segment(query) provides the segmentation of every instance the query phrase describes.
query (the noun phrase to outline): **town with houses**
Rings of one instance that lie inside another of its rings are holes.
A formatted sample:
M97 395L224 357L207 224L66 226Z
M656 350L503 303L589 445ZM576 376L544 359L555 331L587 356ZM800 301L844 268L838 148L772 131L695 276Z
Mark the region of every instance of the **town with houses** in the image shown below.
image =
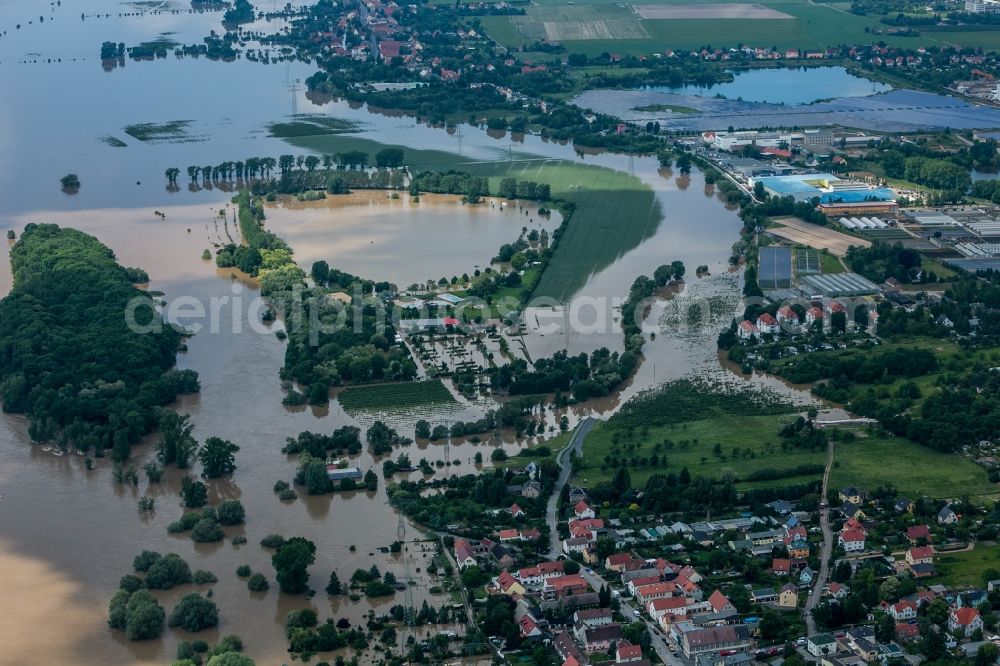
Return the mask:
M993 609L1000 603L1000 562L987 573L999 577L974 585L951 587L940 582L935 564L941 556L970 549L969 528L990 520L964 515L960 505L894 496L876 497L852 486L829 491L829 502L810 506L782 499L774 500L734 518L658 523L653 515L606 519L588 500L586 489L571 488L558 528L563 537L554 558L522 559L519 544L539 539L538 529L526 527L455 539L451 552L459 570L478 568L492 573L484 592L512 599L520 649L538 643L553 646L565 666L608 663L641 665L659 662L676 666L733 666L755 662L817 663L826 666L920 663L920 646L931 640L973 658L983 645L1000 645ZM828 510L833 542L824 544L820 522ZM530 522L515 502L508 510L517 522ZM830 546L830 572L822 571L824 546ZM495 636L497 648L508 648L509 637Z

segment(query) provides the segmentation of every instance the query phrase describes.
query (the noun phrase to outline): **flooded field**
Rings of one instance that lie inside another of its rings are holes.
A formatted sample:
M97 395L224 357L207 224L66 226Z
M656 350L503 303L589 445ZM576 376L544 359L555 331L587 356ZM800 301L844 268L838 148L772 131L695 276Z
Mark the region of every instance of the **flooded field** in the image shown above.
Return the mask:
M313 261L322 259L341 270L369 279L386 280L404 288L408 285L466 273L487 267L501 245L514 242L523 229L553 232L562 220L557 211L545 216L538 214L538 205L489 199L474 205L463 204L460 196L423 194L415 202L408 193L399 193L394 200L386 191L358 191L346 196L329 196L321 201L301 202L289 197L266 207L268 226L295 247L297 261L307 272Z
M727 99L775 104L796 105L810 104L819 100L835 98L862 97L891 90L891 86L856 76L843 67L812 67L808 68L776 68L734 72L733 81L707 86L687 85L679 88L651 87L650 91L669 92L689 96L707 97L711 98L721 96Z
M114 38L133 44L167 35L177 42L195 42L220 23L218 13L190 13L182 2L139 16L131 5L105 0L78 5L46 5L44 24L34 2L14 0L0 4L0 78L4 122L0 127L0 221L18 233L30 222L56 222L93 234L114 250L123 265L144 267L169 305L187 296L203 303L224 299L227 326L194 334L177 365L200 372L202 391L176 405L192 416L198 439L217 435L240 445L235 477L210 482L210 501L238 497L248 510L246 526L228 529L226 542L204 546L166 532L166 525L181 515L176 469L159 484L115 485L106 458L88 472L81 457L30 444L25 419L7 414L0 418L0 562L12 584L0 607L0 664L42 663L163 664L173 660L176 641L190 637L172 629L155 641L131 643L106 627L106 606L135 555L144 548L181 554L195 569L209 569L220 579L212 588L222 618L219 628L199 638L238 632L258 664L288 661L283 623L287 610L312 605L323 619L345 617L355 625L370 611L383 612L403 595L377 601L294 597L277 593L251 594L234 570L244 563L274 579L269 553L258 545L264 535L306 536L318 545L310 584L321 590L332 569L345 581L355 569L373 564L402 576L408 567L415 578L414 601L449 602L431 591L421 544L395 556L377 550L396 540L401 527L410 542L421 533L389 507L381 477L378 490L279 501L272 491L275 481L292 479L296 464L279 451L286 438L305 430L327 433L346 423L363 427L382 417L409 435L416 417L441 422L478 418L491 403L465 403L406 414L347 414L334 399L327 408L285 409L278 372L285 352L272 327L252 328L246 314L257 292L201 258L203 250L238 237L229 202L237 183L206 187L182 177L178 188L167 188L163 169L294 152L296 148L268 134L269 124L302 113L322 113L356 125L354 138L461 156L462 160L557 160L605 166L634 175L654 190L664 218L651 235L612 265L589 276L578 296L601 299L610 318L635 277L677 259L689 266L685 284L670 304L717 303L698 328L685 315L650 312L649 321L662 323L635 378L622 394L570 408L571 423L588 414L608 414L635 391L693 371L722 371L715 355L715 326L737 311L740 274L729 272L727 259L741 223L696 172L684 177L659 169L655 158L576 153L572 147L530 136L513 139L469 127L448 131L343 103L309 99L301 82L313 67L168 59L104 68L97 56L101 41ZM420 203L367 192L307 205L294 203L268 208L268 225L288 240L304 267L318 258L367 278L405 283L472 271L528 225L554 229L560 220L490 203L464 207L455 198L422 196ZM420 444L404 450L413 460L452 461L436 475L472 472L474 455L501 444L509 454L530 443L503 432L501 441ZM593 333L527 334L522 347L536 358L566 347L573 353L623 344L614 328ZM497 340L463 354L448 341L434 341L434 354L486 363L485 353L500 353ZM149 126L179 122L190 141L152 141ZM75 196L60 193L57 180L68 171L78 173L83 185ZM154 514L141 517L135 503L144 493L158 497ZM381 463L363 452L352 463L381 473ZM0 292L10 288L9 259L1 254ZM554 428L560 414L545 410L546 429ZM137 449L137 465L152 455L148 444ZM236 547L227 538L245 534L249 543ZM692 275L698 264L709 266L709 277ZM177 591L162 595L169 608Z

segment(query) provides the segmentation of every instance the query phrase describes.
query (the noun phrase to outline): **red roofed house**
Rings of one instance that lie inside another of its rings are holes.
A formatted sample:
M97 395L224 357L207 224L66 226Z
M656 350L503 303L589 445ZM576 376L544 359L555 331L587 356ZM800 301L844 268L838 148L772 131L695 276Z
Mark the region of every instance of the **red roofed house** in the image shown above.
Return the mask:
M908 550L905 557L906 561L909 565L924 564L933 564L934 550L932 546L925 546L921 547L915 547Z
M683 597L669 597L665 598L652 599L646 606L646 609L652 619L659 622L664 616L669 615L673 617L682 617L686 616L688 603L687 599Z
M625 571L626 567L633 559L631 555L627 553L617 553L608 556L605 561L605 569L619 573Z
M505 594L516 597L520 597L524 595L525 589L508 571L504 571L497 577L497 586L499 590Z
M736 611L735 607L729 599L720 590L716 590L708 597L708 602L714 613L731 613Z
M777 313L777 320L780 324L785 322L796 325L799 325L799 318L797 313L789 306L785 305L780 308Z
M646 606L650 601L673 596L677 586L672 583L653 583L635 588L633 595L637 602L642 606Z
M617 645L616 654L616 663L626 663L641 660L643 655L641 646L637 645L633 645L623 640Z
M390 61L391 59L400 55L400 49L404 43L396 40L381 40L378 45L379 53L382 60L386 62Z
M475 566L477 563L470 545L465 539L456 539L454 545L454 556L459 568L463 569L471 566Z
M792 155L791 151L772 147L765 147L760 150L761 154L766 155L770 155L775 157L779 157L785 159L791 159Z
M521 619L519 622L520 630L521 635L526 638L540 636L542 633L536 621L530 615L526 614Z
M587 519L594 518L596 514L586 501L580 500L574 507L574 512L577 519Z
M780 326L777 320L768 313L763 313L758 317L756 322L758 330L762 333L772 334L776 334L780 332Z
M516 576L522 583L531 584L540 584L550 578L558 577L563 575L564 567L564 560L539 562L536 566L523 568L518 571Z
M819 307L813 306L806 310L805 321L808 326L812 326L815 322L823 320L823 311Z
M578 574L560 576L547 579L544 584L544 595L546 599L551 600L577 594L582 594L589 591L589 586L584 578Z
M779 576L784 576L789 575L791 567L791 563L789 559L781 558L773 558L772 563L772 573Z
M844 549L846 553L857 552L865 551L865 535L863 531L859 530L845 530L840 533L838 542Z
M978 609L967 607L963 607L951 611L948 621L948 628L950 632L960 631L967 637L978 630L982 630L983 626L983 622Z
M519 531L516 529L504 529L499 531L499 539L501 543L513 541L519 541L521 537Z
M741 321L737 330L738 336L742 339L750 339L756 337L758 334L758 329L753 323L747 320Z
M933 540L928 525L924 524L925 525L920 525L908 527L906 533L907 538L912 544L916 545L921 539L929 543Z
M897 623L895 626L895 636L897 640L903 642L913 640L920 637L919 628L917 624L903 623Z

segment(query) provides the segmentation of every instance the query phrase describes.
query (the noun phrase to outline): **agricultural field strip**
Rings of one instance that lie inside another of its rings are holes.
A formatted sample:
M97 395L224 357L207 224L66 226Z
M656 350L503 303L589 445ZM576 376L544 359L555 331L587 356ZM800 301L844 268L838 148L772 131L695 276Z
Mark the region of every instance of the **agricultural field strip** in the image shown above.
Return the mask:
M794 20L795 16L758 4L724 3L716 4L682 5L634 4L633 8L642 19L666 20L677 19L699 19L714 20L737 19L767 19Z
M872 242L841 233L827 228L814 225L792 218L780 218L773 221L781 226L770 227L765 231L770 235L775 236L821 250L826 249L836 256L844 256L848 248L853 245L865 247L870 247Z

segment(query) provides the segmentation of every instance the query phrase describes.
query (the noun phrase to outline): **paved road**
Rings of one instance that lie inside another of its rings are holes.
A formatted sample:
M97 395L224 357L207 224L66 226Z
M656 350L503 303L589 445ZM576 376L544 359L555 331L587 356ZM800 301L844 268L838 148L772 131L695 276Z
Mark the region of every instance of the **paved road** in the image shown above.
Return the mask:
M557 453L556 461L561 471L548 502L546 519L550 532L550 544L549 559L557 559L561 553L561 545L557 528L558 506L562 489L568 481L572 472L571 451L575 451L578 456L582 455L582 447L585 437L596 422L593 417L587 417L578 424L566 446Z
M823 538L823 543L820 556L820 569L804 609L804 613L809 636L816 633L816 626L811 611L819 604L829 573L829 561L831 556L833 544L833 536L829 519L829 508L827 500L829 477L833 461L834 445L832 439L828 444L828 456L823 477L820 510L820 522Z

